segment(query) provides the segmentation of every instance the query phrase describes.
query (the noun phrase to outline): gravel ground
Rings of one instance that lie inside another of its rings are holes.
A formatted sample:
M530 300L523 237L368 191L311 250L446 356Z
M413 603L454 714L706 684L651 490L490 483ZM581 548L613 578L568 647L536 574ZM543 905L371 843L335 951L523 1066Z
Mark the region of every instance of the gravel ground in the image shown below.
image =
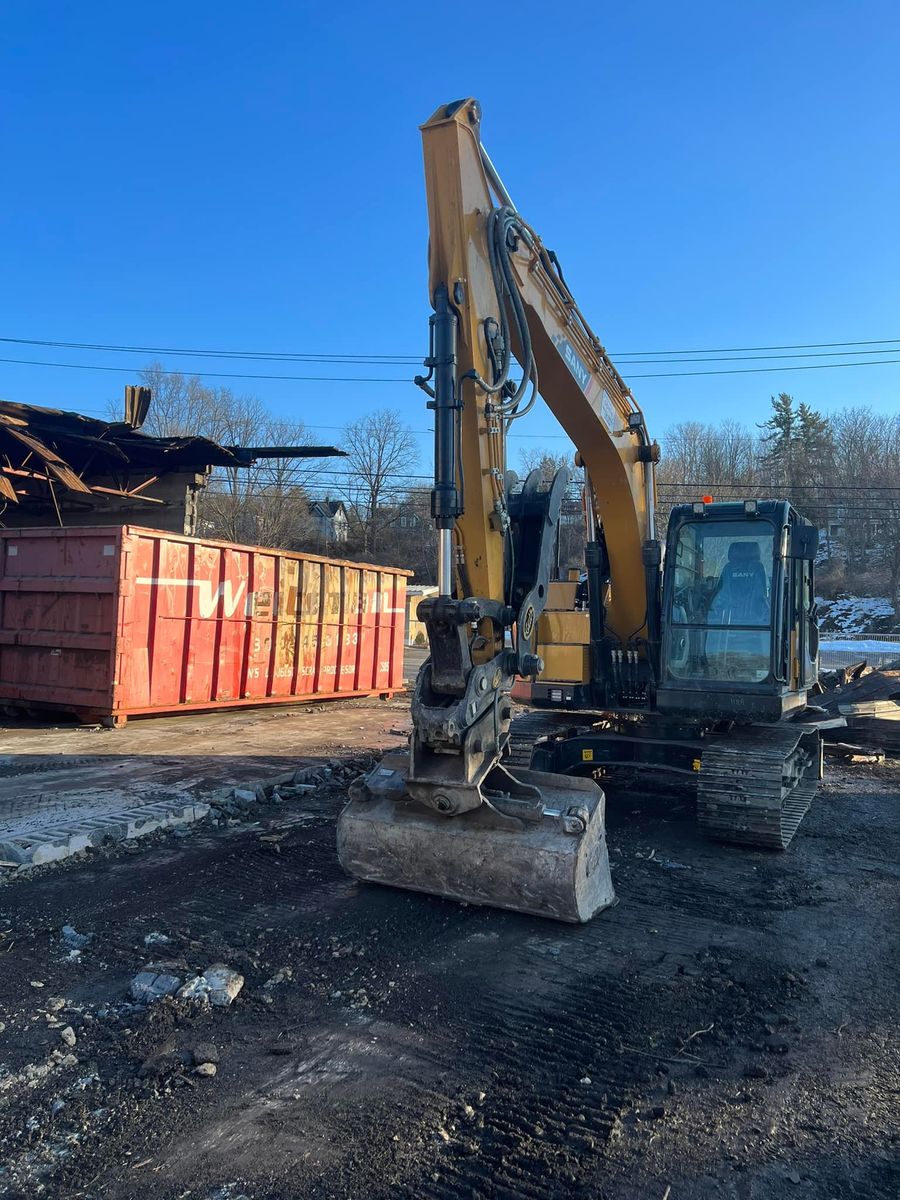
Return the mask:
M619 905L578 929L355 883L342 875L334 854L334 824L347 784L337 779L246 824L210 826L44 869L0 887L0 1196L248 1200L306 1198L590 1198L594 1200L782 1200L895 1200L900 1193L897 911L900 876L900 765L837 767L786 856L714 846L700 839L684 799L644 795L637 784L609 790L609 840ZM169 998L144 1008L129 1001L129 982L146 961L165 958L184 976L221 961L245 975L245 985L231 1007L202 1009ZM64 924L92 937L80 947L61 938Z

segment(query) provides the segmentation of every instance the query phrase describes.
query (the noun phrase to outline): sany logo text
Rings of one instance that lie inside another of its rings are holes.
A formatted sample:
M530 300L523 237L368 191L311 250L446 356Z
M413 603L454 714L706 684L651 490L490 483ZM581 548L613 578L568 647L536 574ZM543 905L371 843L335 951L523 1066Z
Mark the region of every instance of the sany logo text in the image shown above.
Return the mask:
M555 335L553 339L554 344L562 356L570 372L583 390L587 389L590 379L590 372L578 355L567 338L561 335Z

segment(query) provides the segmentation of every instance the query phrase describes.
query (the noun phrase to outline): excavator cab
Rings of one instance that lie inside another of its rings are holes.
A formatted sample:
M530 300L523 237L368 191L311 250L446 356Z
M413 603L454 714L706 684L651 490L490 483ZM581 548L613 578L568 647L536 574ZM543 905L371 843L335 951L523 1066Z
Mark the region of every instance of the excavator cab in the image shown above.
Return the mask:
M677 505L670 517L663 577L663 632L657 705L662 713L742 722L776 721L805 706L807 692L817 678L818 636L813 595L814 560L818 545L818 531L785 501L744 501Z

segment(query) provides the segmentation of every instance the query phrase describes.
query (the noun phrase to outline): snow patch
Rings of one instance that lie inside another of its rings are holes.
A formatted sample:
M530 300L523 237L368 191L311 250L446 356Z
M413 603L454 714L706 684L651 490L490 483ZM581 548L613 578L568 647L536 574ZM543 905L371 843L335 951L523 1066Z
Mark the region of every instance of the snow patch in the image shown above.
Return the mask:
M817 597L816 602L820 611L820 626L824 632L847 636L875 635L892 631L892 619L896 617L894 607L886 597L869 597L842 596L832 601Z

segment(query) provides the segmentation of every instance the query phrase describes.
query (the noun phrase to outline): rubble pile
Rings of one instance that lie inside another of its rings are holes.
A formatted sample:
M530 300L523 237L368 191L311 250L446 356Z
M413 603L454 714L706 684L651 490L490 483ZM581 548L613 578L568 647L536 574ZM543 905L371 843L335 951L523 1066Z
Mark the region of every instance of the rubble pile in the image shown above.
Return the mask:
M892 756L900 756L900 660L879 669L869 668L865 661L835 671L823 673L820 679L824 692L817 702L834 715L844 717L847 728L828 731L826 740L839 743L855 743L864 748L880 750Z

